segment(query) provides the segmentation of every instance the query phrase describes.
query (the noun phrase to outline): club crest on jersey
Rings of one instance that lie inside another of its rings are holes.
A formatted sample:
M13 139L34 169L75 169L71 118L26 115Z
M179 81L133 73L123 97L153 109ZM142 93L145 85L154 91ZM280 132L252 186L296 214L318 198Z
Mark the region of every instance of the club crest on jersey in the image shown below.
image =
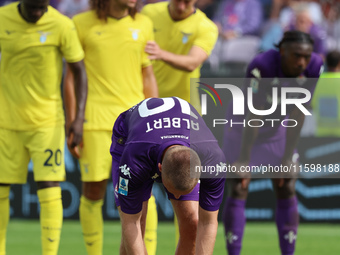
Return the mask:
M183 35L182 39L182 43L185 44L188 42L190 34L191 35L193 34L189 33L186 33L181 31L182 35Z
M128 194L128 186L129 180L121 177L119 179L119 184L118 193L122 195L127 196Z
M138 39L140 30L138 29L129 28L129 29L132 33L132 36L133 40L137 40Z
M38 31L38 32L40 35L40 39L38 40L42 43L45 43L47 39L47 36L51 33L49 32Z

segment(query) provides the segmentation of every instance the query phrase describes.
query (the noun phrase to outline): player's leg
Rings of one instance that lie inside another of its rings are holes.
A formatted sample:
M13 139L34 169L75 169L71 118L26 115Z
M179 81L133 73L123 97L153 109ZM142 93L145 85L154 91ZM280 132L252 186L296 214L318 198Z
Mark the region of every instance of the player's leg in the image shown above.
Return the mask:
M225 202L223 212L223 219L225 234L227 249L229 255L239 255L241 250L244 231L245 226L246 222L245 211L246 200L248 195L248 187L250 179L245 180L243 179L227 179L226 184L227 192L228 196ZM243 181L245 185L242 185L242 181Z
M27 168L29 160L29 155L20 136L20 132L4 129L0 128L0 160L1 164L0 185L0 255L6 255L6 237L7 229L10 217L10 202L9 198L10 190L10 184L22 184L26 182L27 178Z
M277 200L276 211L276 216L275 214L276 221L279 237L281 252L282 255L292 255L294 254L296 238L299 221L298 207L298 203L295 191L295 185L296 179L284 179L284 182L282 186L279 186L280 179L272 179L273 185L276 195Z
M148 206L146 220L145 234L144 238L145 244L148 254L149 255L154 255L156 254L157 242L157 232L158 218L156 202L155 198L152 194L148 202Z
M63 219L63 215L62 196L60 187L59 182L53 182L43 181L41 182L37 182L37 193L40 205L40 219L41 231L42 253L44 255L57 255L59 246Z
M102 207L104 198L106 191L107 182L111 173L111 157L107 150L110 148L111 136L111 131L89 131L85 130L83 136L83 142L84 146L80 149L81 155L79 161L80 163L82 184L82 195L80 200L79 215L83 233L86 248L88 255L102 255L103 239L103 224Z
M83 237L84 239L86 248L89 255L102 254L103 238L103 222L102 209L103 201L105 194L106 190L107 180L104 180L100 182L83 182L82 189L83 194L80 199L79 215L82 228Z
M9 215L10 205L9 201L10 185L2 184L0 184L0 255L5 255L6 253L6 248L5 250L6 244L6 236L7 228L9 221Z
M148 200L144 201L143 201L141 218L140 221L140 228L142 233L142 237L145 238L145 232L146 220L148 208ZM126 250L124 239L123 235L121 239L120 250L120 255L128 255L127 251ZM148 254L145 245L145 241L144 244L144 251L141 251L138 253L143 254ZM116 199L116 203L119 209L120 204L119 200ZM114 183L115 186L118 184L114 181L115 185ZM150 196L150 193L149 194Z
M26 146L27 146L33 162L34 178L37 183L38 192L37 193L40 205L40 218L41 230L42 252L43 255L55 255L58 253L63 217L62 196L59 182L64 181L65 177L64 150L64 143L65 141L64 126L59 127L43 128L34 131L26 132L27 140Z
M177 247L179 239L179 227L177 217L178 216L174 215L174 219L175 231L175 246Z
M246 222L245 211L246 200L248 195L248 186L251 179L244 179L236 178L235 175L235 179L226 179L227 198L225 200L222 216L224 226L226 242L226 247L229 255L239 255L241 250L242 244L242 240L245 226ZM223 150L225 154L227 162L234 163L239 157L241 149L241 134L228 129L225 133L224 139Z
M175 255L186 255L195 254L195 247L197 230L198 218L198 201L183 201L171 199L171 202L178 220L179 234L179 239Z
M173 194L169 192L165 189L172 204L177 219L179 231L179 239L176 251L176 255L187 254L195 254L195 248L196 238L198 219L198 206L199 194L200 182L196 186L189 194L180 196L179 198L175 198Z

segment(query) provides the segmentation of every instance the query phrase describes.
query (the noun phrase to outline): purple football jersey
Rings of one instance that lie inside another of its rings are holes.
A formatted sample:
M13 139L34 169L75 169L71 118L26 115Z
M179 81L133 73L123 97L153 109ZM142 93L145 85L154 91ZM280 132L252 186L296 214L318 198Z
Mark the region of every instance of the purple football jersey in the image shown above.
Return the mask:
M259 129L259 133L252 152L256 150L256 146L268 142L276 142L281 145L276 148L281 152L275 152L276 156L271 158L279 158L279 155L283 155L285 144L285 136L287 128L282 125L282 121L287 120L294 106L291 104L287 104L286 111L286 115L282 115L281 110L281 88L291 88L295 87L307 89L312 96L314 92L318 78L323 69L323 63L322 59L319 55L312 53L310 61L304 72L299 76L295 78L287 78L283 73L281 66L281 57L279 51L275 50L270 50L256 56L248 66L246 76L247 79L244 85L243 90L245 97L245 108L243 109L248 109L247 102L247 92L248 87L252 87L252 102L255 109L262 107L266 110L271 108L273 100L273 88L277 88L277 99L278 105L275 111L269 115L263 116L267 121L263 121L263 125ZM225 130L223 150L227 156L227 161L230 162L236 161L240 151L235 152L235 148L231 148L230 141L235 139L241 142L242 137L243 125L234 125L231 127L227 126ZM232 102L228 105L227 114L227 118L234 122L241 123L246 119L247 110L244 115L233 115L233 107ZM306 96L301 93L287 93L287 99L300 98ZM309 106L310 100L302 105ZM265 156L266 159L270 158L269 154ZM233 153L236 156L229 158ZM278 121L268 121L274 119Z
M215 138L198 113L189 103L182 99L175 97L170 98L150 98L144 100L119 116L116 121L113 129L112 144L110 150L113 159L112 168L112 175L115 191L116 203L120 206L122 211L126 213L133 214L140 212L142 208L142 203L149 198L153 182L156 181L161 182L161 173L158 168L158 163L161 163L163 153L169 146L177 144L189 147L197 152L201 160L202 166L225 164L225 158ZM211 211L218 210L223 196L224 182L224 178L201 178L199 189L199 203L202 208Z

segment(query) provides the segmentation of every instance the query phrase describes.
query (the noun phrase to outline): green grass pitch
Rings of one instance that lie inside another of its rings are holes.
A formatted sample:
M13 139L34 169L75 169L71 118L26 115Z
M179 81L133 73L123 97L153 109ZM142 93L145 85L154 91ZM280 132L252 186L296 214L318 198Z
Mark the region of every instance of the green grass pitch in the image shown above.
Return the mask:
M340 224L301 224L299 228L297 242L296 255L340 255ZM24 220L12 219L9 224L7 235L7 255L34 255L41 254L40 247L40 228L38 220ZM279 255L278 241L276 228L274 223L247 223L243 243L242 255ZM86 251L83 242L80 225L78 221L65 220L63 226L59 252L60 255L86 255ZM175 250L174 225L170 222L160 222L158 230L158 254L163 255L173 255ZM104 244L103 255L115 254L119 254L120 232L121 234L119 222L115 221L104 221ZM226 254L224 240L223 227L220 222L216 241L214 255Z

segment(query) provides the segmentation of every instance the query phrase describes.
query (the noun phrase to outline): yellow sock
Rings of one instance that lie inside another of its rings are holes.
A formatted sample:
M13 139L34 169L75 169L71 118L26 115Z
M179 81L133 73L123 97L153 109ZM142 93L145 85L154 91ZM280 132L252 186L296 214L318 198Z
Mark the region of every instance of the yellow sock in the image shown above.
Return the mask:
M95 201L90 200L83 196L81 196L80 203L79 212L80 220L82 227L83 235L88 255L102 255L103 239L103 220L102 211L103 199Z
M6 235L9 218L10 205L9 200L10 186L0 186L0 255L5 255L6 253Z
M177 247L179 239L179 230L178 221L176 215L177 214L174 214L174 218L175 232L175 247Z
M147 215L146 222L145 236L144 239L148 255L154 255L156 254L157 242L157 233L158 217L156 204L155 197L152 195L149 200L148 205Z
M61 187L52 187L38 190L37 192L40 204L40 219L41 229L42 251L42 255L56 255L58 252L61 231L63 219L63 210L61 196Z

